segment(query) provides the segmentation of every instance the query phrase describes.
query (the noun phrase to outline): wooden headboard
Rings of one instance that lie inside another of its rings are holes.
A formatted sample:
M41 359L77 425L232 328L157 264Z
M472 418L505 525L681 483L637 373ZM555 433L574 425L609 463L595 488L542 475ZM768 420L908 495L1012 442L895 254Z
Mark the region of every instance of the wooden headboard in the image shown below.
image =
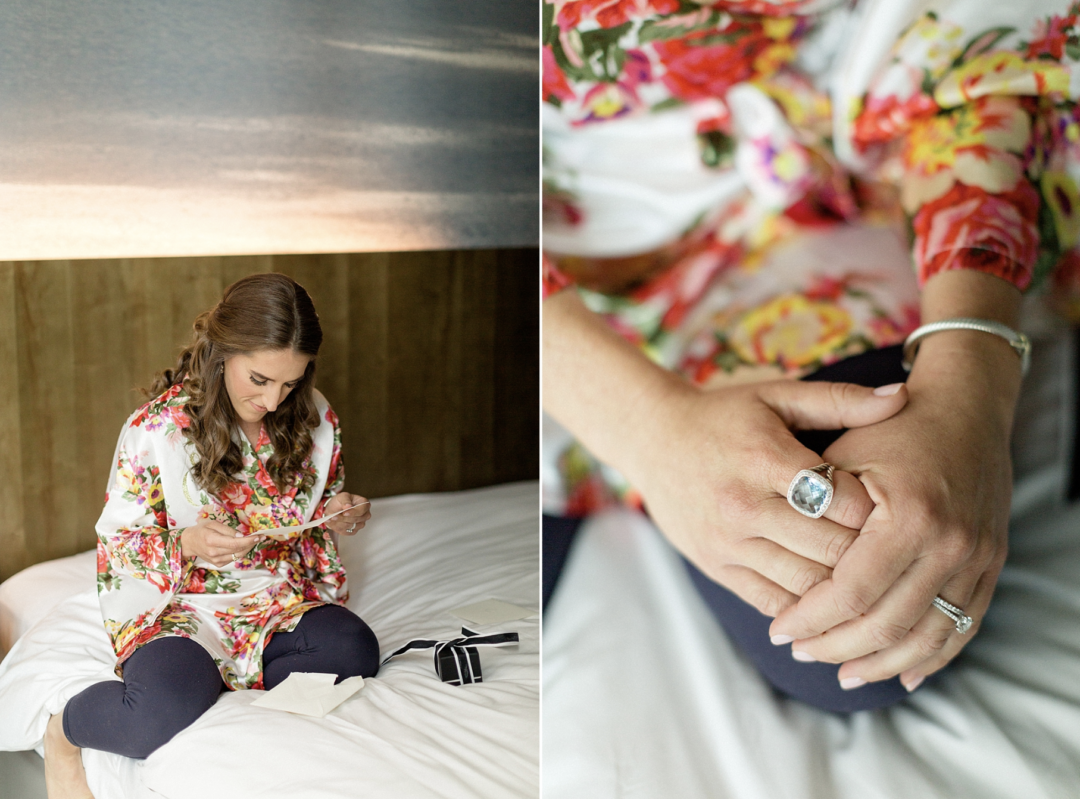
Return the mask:
M290 275L310 291L325 331L316 383L341 417L348 490L371 497L468 488L539 476L539 341L538 250L499 250L68 261L0 262L0 581L34 563L92 548L116 440L125 419L142 401L137 387L148 385L155 372L173 364L179 348L189 340L193 318L216 303L227 284L255 271L277 271Z

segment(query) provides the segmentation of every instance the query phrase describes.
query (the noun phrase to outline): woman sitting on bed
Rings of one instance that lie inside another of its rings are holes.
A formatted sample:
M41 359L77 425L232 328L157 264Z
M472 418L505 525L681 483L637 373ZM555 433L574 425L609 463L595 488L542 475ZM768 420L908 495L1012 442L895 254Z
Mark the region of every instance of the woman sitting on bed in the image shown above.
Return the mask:
M294 671L336 673L339 678L374 675L378 669L379 643L366 623L343 606L347 599L346 576L331 533L353 535L370 519L365 498L343 492L344 477L337 417L314 387L315 361L323 337L317 314L307 291L281 274L258 274L231 284L216 307L195 319L193 338L173 369L159 373L149 393L153 398L124 425L113 462L116 471L98 524L98 590L104 623L117 656L116 672L123 680L97 683L76 696L48 724L45 740L46 781L50 798L90 796L81 760L81 746L144 759L210 708L223 690L272 689ZM295 525L349 508L335 519L285 540L258 535L258 531Z

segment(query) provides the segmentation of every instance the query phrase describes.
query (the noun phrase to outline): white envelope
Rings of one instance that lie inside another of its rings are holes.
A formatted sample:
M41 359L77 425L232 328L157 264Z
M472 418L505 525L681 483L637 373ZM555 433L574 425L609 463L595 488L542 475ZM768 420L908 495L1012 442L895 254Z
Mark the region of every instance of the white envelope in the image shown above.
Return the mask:
M538 615L537 611L514 605L510 603L495 599L490 599L458 608L448 611L453 615L477 625L484 626L534 617Z
M336 674L293 672L283 682L251 703L259 707L274 709L321 718L363 688L364 680L361 676L350 677L335 685Z

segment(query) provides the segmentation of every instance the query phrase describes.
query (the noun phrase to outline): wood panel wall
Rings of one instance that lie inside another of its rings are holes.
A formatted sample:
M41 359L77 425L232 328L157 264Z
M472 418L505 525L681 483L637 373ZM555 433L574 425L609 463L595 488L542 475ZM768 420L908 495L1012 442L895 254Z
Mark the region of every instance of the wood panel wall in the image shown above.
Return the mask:
M255 271L280 271L293 277L310 292L321 318L325 340L318 361L317 385L341 417L348 490L374 497L410 492L457 490L538 476L539 314L537 249L506 250L0 263L0 580L33 563L91 549L116 440L125 419L142 401L137 387L148 386L154 372L172 364L189 337L194 316L215 304L228 284Z

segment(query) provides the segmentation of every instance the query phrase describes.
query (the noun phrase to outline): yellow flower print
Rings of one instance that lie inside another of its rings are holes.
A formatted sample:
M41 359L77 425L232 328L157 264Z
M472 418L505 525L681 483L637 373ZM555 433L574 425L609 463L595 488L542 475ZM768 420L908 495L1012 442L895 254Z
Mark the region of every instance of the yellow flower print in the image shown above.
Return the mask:
M762 27L763 31L768 38L779 41L787 41L796 27L796 18L793 16L785 17L765 17L762 22Z
M771 75L776 73L780 68L793 61L797 54L794 45L786 42L781 42L767 46L753 61L752 66L754 72L760 75Z
M778 364L789 369L810 365L839 350L848 339L853 325L850 315L844 310L830 303L814 302L801 295L791 294L780 296L763 306L750 311L741 318L729 337L729 343L743 361L760 364Z
M782 71L763 79L752 82L779 105L792 126L801 131L809 131L821 138L828 136L831 132L832 124L832 110L829 96L815 88L810 82L787 71Z
M150 506L154 506L163 500L163 491L161 485L156 483L151 488L148 498L148 502Z
M1031 128L1030 119L1015 97L987 97L944 114L915 121L905 143L903 158L907 171L903 179L902 204L909 213L946 193L957 180L967 185L980 187L993 194L1013 189L1022 175L1022 162L1012 151L1022 152L1028 141Z
M140 487L133 471L128 465L123 465L117 472L116 482L118 488L122 488L124 493L130 493L138 496Z
M105 622L106 629L113 642L114 650L119 653L125 651L126 649L141 631L140 627L137 624L128 622L120 622L108 618Z
M1041 59L1027 61L1013 51L996 51L979 55L953 70L939 83L934 92L934 100L943 108L956 107L980 97L991 95L1043 95L1055 92L1066 92L1069 87L1069 71L1059 63Z
M1075 181L1065 172L1043 172L1041 180L1041 190L1047 204L1052 213L1058 238L1058 247L1063 250L1073 248L1080 240L1080 198Z
M940 78L962 51L960 41L964 28L953 23L937 19L928 13L912 25L895 46L894 53L898 61L927 70L933 80Z

